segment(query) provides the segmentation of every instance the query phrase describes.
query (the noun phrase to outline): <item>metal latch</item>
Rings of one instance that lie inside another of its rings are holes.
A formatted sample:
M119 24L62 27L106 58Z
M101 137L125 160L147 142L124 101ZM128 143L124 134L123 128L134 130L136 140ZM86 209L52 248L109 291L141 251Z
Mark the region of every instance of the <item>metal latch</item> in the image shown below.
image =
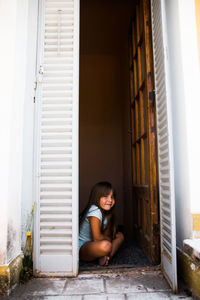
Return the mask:
M38 78L37 82L38 80L38 82L42 82L44 71L44 69L42 65L40 65L39 68L38 75L39 73Z
M39 74L43 75L44 71L44 69L42 65L40 65L39 70Z

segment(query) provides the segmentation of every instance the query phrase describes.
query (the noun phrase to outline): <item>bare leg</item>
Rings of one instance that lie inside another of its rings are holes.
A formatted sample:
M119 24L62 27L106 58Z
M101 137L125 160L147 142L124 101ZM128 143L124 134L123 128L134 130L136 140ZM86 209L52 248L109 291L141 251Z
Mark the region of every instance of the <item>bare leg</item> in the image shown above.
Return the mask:
M116 237L113 241L112 239L112 248L109 256L111 257L109 258L113 257L113 256L117 251L122 244L124 240L124 237L122 233L120 232L119 231L116 235Z
M120 232L119 231L116 235L116 238L111 242L112 246L111 251L108 255L105 256L100 258L99 260L99 264L102 265L107 266L109 263L110 258L112 258L112 257L117 251L122 244L124 240L124 237L122 233Z
M108 265L109 259L110 258L115 254L123 242L124 241L124 237L122 233L118 232L115 239L110 242L107 240L98 241L85 243L80 249L79 256L80 254L80 260L85 261L91 261L96 259L99 258L99 261L100 265Z
M110 242L106 240L101 240L103 241L88 242L83 245L80 249L79 256L80 254L80 260L85 261L91 261L101 257L108 256L110 255L112 245L111 242Z

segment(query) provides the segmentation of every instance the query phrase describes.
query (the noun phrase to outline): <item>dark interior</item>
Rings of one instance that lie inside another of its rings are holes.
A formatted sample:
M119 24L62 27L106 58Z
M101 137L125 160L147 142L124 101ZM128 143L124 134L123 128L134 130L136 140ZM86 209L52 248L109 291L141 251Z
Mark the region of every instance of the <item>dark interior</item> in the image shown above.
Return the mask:
M114 265L129 264L137 266L148 265L148 261L133 239L133 223L132 186L131 149L130 122L129 91L128 37L130 22L134 14L134 1L128 0L81 0L80 13L80 117L80 161L79 165L80 169L79 194L80 203L79 206L81 211L87 203L91 187L97 182L106 180L111 182L115 188L117 193L117 213L118 223L125 234L125 242L120 251L109 265Z

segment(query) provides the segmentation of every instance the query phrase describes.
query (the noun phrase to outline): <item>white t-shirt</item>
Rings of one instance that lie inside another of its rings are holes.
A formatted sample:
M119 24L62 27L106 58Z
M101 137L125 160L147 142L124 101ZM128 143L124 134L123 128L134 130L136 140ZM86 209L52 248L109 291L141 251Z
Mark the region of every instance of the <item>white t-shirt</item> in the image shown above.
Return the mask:
M88 212L80 228L79 239L80 241L85 242L93 241L92 236L91 227L88 219L86 218L89 217L95 217L99 219L102 224L102 214L101 210L95 205L92 205L88 211ZM104 230L105 229L108 222L108 217L105 217L103 225Z

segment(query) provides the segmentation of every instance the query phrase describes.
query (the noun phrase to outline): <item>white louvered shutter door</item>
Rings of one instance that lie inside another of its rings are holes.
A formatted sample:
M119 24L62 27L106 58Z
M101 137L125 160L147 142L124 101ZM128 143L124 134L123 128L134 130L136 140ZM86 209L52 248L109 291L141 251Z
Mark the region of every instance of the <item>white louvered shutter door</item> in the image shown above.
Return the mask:
M159 181L160 203L160 214L161 236L161 261L162 269L166 277L174 292L177 292L177 278L176 255L176 238L175 215L175 202L174 179L173 145L172 129L170 89L169 78L167 50L166 22L165 11L165 4L163 0L151 0L152 31L154 63L155 86L156 102L157 126L158 157L159 165Z
M36 201L35 229L34 244L34 270L36 275L62 275L75 276L78 271L78 192L78 97L79 81L78 83L79 71L79 0L40 0L38 40L38 50L37 63L38 67L36 101L36 166L36 191L35 195Z

